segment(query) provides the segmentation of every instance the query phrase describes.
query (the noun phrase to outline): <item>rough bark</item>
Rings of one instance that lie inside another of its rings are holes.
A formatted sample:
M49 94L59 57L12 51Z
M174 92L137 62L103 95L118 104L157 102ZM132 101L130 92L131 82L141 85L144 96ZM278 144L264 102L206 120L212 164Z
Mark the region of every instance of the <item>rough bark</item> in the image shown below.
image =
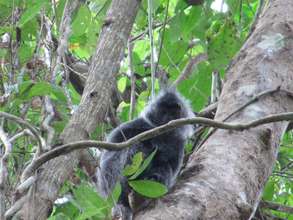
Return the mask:
M81 140L88 139L88 135L93 131L97 124L103 120L110 102L110 94L112 85L115 81L115 74L119 71L120 62L123 57L129 35L138 10L140 0L113 0L107 14L106 19L99 38L97 48L89 69L89 73L79 107L72 117L61 136L61 142L66 143ZM22 209L23 219L46 219L58 194L60 188L64 182L73 172L79 161L80 152L75 152L65 156L61 156L45 164L38 173L38 179L30 194L27 202Z
M210 137L200 150L192 155L173 192L158 201L157 205L152 209L140 212L136 215L136 219L171 219L230 220L241 219L246 220L250 218L260 199L262 190L272 170L277 153L280 140L288 124L287 121L269 124L241 132L218 130ZM219 103L215 119L221 120L255 95L263 91L276 88L280 86L284 89L293 91L293 64L292 60L293 52L293 4L292 0L271 0L268 6L261 15L254 31L237 56L229 69ZM275 113L293 111L293 100L282 94L274 94L262 98L249 106L228 120L232 122L245 122Z

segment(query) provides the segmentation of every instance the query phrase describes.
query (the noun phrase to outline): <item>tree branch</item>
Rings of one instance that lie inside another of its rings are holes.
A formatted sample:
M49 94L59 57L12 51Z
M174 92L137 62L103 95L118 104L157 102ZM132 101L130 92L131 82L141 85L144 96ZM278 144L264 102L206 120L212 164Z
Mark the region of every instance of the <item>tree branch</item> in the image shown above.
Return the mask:
M274 94L278 92L282 94L284 94L290 97L291 98L293 98L293 94L292 92L285 89L281 89L281 87L280 86L276 87L276 88L263 91L255 95L250 99L248 101L244 103L235 110L226 116L224 117L223 121L227 121L229 119L233 116L240 112L248 106L266 96ZM207 134L201 141L198 145L198 150L207 140L216 130L216 128L212 129L207 133ZM216 102L215 105L217 105Z
M120 143L110 143L108 142L91 140L87 141L79 141L62 145L51 150L43 154L38 158L28 165L23 173L22 179L24 180L30 176L36 169L49 160L54 158L71 152L75 150L88 148L91 147L102 149L112 150L116 151L121 150L142 141L146 140L184 125L191 124L199 124L220 129L241 131L258 126L269 123L283 121L293 121L293 111L288 113L284 113L271 115L246 123L225 123L205 118L198 117L190 118L186 119L186 118L181 119L173 120L168 123L144 132L139 134L132 138Z
M204 54L198 54L194 57L191 58L180 75L179 76L172 84L171 86L176 87L180 82L188 77L193 71L194 67L200 63L201 62L207 59L207 54L203 53Z
M6 207L6 196L8 172L8 158L12 150L12 145L8 137L2 127L0 127L0 139L2 142L4 146L4 153L5 154L1 155L0 166L0 219L4 219L4 215Z
M261 201L259 205L261 207L259 208L264 208L271 209L277 211L283 212L291 214L293 214L293 207L280 204L272 202L265 201Z
M0 112L0 117L3 117L7 119L15 122L25 127L30 130L33 135L36 139L38 143L40 149L45 149L45 142L42 137L36 129L29 123L21 118L18 117L8 113L2 112Z

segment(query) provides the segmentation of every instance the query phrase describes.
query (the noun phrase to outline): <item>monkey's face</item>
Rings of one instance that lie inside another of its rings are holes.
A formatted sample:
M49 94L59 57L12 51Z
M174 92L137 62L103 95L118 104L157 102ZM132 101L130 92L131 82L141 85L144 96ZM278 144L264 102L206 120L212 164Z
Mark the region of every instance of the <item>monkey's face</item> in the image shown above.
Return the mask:
M147 115L148 119L154 123L156 125L161 125L167 123L172 120L184 117L182 104L180 100L172 93L166 93L155 102L152 106L150 110Z

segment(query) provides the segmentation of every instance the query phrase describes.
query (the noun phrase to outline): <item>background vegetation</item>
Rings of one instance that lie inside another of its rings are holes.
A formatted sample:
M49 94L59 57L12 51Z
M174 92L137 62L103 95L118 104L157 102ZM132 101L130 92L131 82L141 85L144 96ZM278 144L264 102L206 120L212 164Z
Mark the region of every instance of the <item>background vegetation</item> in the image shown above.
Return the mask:
M52 67L57 58L51 53L53 46L49 40L43 37L46 33L46 24L51 27L52 35L56 38L63 33L58 32L66 0L56 0L51 2L47 0L0 0L0 35L2 39L0 43L0 110L26 119L41 131L48 138L52 134L50 129L54 129L52 141L53 145L80 101L80 96L68 79L66 63L61 63L56 72L56 77L51 78ZM202 4L196 5L202 1L182 0L153 0L153 17L154 27L153 31L157 73L155 85L157 91L163 86L165 77L171 82L177 79L191 59L201 54L207 54L208 58L198 64L178 86L178 90L191 102L194 111L199 111L209 104L209 100L211 87L212 73L218 71L224 80L226 69L234 55L238 52L248 35L259 5L259 0L226 0L225 2L208 0ZM147 1L143 1L134 25L129 43L129 49L125 53L117 79L118 102L114 109L115 114L120 123L138 115L147 102L150 96L151 73L150 68L150 44L148 28ZM110 198L106 201L97 195L86 174L78 168L72 177L63 187L50 219L99 219L109 214L114 198ZM105 14L110 3L110 0L91 0L82 4L72 18L71 29L68 45L68 53L86 63L90 62L91 57L94 52L101 28L105 23ZM292 134L290 130L284 137L273 173L268 181L263 194L263 200L293 207L293 139ZM9 159L9 184L12 190L19 180L21 171L32 158L32 154L35 150L35 141L28 135L24 135L14 140L12 152ZM101 141L112 128L109 122L106 118L90 137ZM13 122L1 119L0 124L11 139L14 134L19 133L20 127ZM135 75L136 97L135 107L133 113L129 113L130 109L131 71ZM293 219L293 215L269 209L262 209L262 213L286 219ZM8 204L13 202L13 191L10 191L8 197ZM45 96L49 98L53 111L46 105ZM130 54L132 66L128 65ZM118 187L114 197L120 193ZM1 149L3 155L3 145Z

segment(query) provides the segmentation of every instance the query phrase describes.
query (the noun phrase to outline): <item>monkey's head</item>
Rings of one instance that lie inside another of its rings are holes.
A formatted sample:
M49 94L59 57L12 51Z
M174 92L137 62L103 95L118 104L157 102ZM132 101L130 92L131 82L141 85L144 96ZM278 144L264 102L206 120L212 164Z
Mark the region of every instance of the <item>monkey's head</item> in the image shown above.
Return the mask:
M165 90L159 93L159 95L152 100L151 101L145 109L143 113L144 117L149 121L156 126L159 126L168 123L169 121L181 118L187 118L194 117L194 114L191 109L187 101L177 92L173 89L168 89L170 90Z

